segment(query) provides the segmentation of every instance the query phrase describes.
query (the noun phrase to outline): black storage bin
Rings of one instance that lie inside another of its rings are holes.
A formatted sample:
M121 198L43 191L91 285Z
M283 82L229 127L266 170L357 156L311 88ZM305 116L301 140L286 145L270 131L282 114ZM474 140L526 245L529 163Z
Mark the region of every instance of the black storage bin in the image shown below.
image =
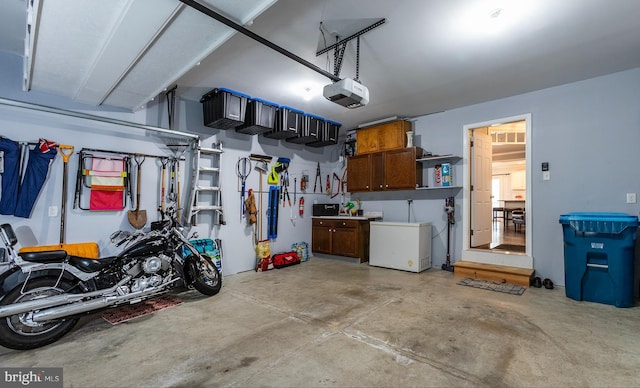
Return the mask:
M321 127L321 131L317 141L305 144L310 147L321 147L325 146L334 145L338 143L338 137L339 129L342 124L334 121L329 120L325 120Z
M269 131L273 131L275 127L275 123L276 113L279 106L277 104L264 100L256 98L252 98L248 100L244 125L243 124L236 128L236 132L244 134L254 135L263 133Z
M274 130L263 134L266 137L277 139L285 139L298 136L299 132L303 125L303 120L304 112L287 106L280 106L277 111L276 116L276 122Z
M217 88L204 95L200 100L203 105L204 126L221 129L232 129L244 123L247 101L250 97L247 95L229 89L221 88Z
M318 141L323 126L325 121L323 118L308 113L303 115L303 124L301 130L296 137L287 138L286 141L288 142L300 144L306 144L311 142Z

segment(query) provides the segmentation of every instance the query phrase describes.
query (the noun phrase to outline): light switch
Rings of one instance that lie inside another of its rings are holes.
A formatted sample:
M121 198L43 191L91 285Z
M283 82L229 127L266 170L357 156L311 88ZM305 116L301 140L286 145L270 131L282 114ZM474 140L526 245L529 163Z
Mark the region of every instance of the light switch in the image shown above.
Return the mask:
M548 181L546 180L550 180L550 171L543 171L543 180Z
M56 206L49 206L48 211L49 218L50 217L56 217L58 214L58 207Z
M636 193L627 193L626 196L626 202L630 204L635 204L636 202Z

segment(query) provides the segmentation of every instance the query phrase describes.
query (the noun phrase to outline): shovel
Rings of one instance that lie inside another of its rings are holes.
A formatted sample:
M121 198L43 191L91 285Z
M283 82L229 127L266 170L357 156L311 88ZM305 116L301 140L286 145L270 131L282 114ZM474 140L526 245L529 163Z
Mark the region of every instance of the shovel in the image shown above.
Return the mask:
M147 221L147 215L146 210L140 210L141 182L141 167L145 159L144 156L135 155L134 159L137 165L136 193L136 206L135 210L130 210L128 213L128 218L129 222L135 229L139 229L143 228Z

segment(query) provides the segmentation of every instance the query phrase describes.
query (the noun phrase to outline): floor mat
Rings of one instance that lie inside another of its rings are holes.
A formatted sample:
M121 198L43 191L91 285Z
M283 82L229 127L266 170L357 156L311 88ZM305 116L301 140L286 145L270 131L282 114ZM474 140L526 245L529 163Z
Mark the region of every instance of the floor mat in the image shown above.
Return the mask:
M123 322L139 317L167 308L181 304L183 301L176 297L168 295L164 295L135 304L123 306L105 311L101 315L104 319L114 325Z
M526 289L525 287L519 285L515 285L507 283L498 283L480 279L466 278L456 284L466 286L477 288L499 292L506 293L514 295L522 295Z
M501 244L493 248L493 250L504 250L524 253L526 251L526 247L523 245L503 244Z

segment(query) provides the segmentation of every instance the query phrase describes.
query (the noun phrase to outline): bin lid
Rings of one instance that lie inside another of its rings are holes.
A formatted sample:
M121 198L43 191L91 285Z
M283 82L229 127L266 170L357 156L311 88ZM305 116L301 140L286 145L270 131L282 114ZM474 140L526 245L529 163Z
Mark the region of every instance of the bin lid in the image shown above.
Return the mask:
M215 91L220 91L232 94L237 96L242 97L249 99L252 98L248 95L231 89L223 88L218 88L213 90Z
M569 225L578 231L586 232L607 233L618 234L628 227L639 227L638 217L623 213L607 212L573 212L560 216L559 222L564 225Z
M279 108L279 105L273 102L272 102L258 98L251 98L252 101L255 101L265 105L273 106L274 107Z
M283 110L287 110L293 112L303 115L304 113L304 112L295 108L289 107L290 106L281 105L279 108Z

